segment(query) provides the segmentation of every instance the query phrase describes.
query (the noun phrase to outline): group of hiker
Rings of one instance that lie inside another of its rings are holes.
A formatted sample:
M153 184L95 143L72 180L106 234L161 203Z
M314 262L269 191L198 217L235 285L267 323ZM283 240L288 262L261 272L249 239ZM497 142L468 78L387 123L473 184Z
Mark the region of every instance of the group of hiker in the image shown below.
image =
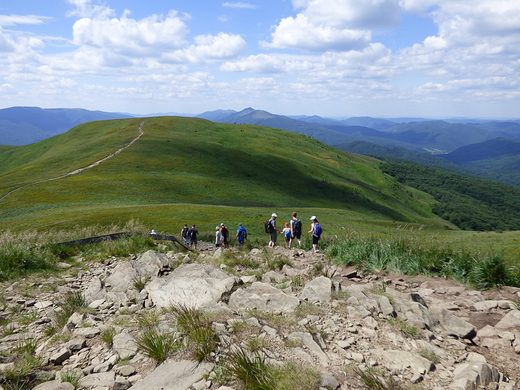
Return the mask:
M285 239L286 246L290 249L292 246L295 239L296 239L301 247L302 224L301 220L297 217L297 213L293 211L291 220L285 223L283 229L279 230L276 225L277 214L273 213L270 219L264 222L265 230L270 236L269 247L273 247L276 245L278 234L283 234ZM311 228L307 233L312 233L312 248L314 252L318 252L318 243L323 230L315 215L310 218L311 224Z
M291 220L285 223L283 230L278 229L276 224L277 214L272 212L271 218L264 222L265 232L269 234L270 239L268 246L274 248L277 241L278 234L283 234L286 247L290 249L293 245L295 239L301 248L302 222L298 218L296 212L293 212ZM215 247L228 247L230 236L229 228L223 223L215 227ZM197 237L198 231L194 223L190 229L186 223L181 231L181 237L185 243L195 249L197 248ZM311 228L307 233L312 234L312 248L314 252L318 252L318 243L323 230L321 225L315 215L310 218L311 224ZM241 222L239 224L235 236L239 247L242 247L247 239L247 231Z

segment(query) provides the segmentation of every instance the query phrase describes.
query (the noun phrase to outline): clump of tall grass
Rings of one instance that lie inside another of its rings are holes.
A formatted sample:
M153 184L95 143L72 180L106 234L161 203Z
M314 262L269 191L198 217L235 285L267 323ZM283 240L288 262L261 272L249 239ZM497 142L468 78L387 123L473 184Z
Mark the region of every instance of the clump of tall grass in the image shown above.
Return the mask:
M37 340L31 339L29 340L21 340L13 351L14 352L10 357L10 362L14 364L4 370L0 378L1 385L7 390L29 390L39 383L38 372L39 369L42 365L42 359L35 354L38 344Z
M233 378L241 384L244 390L273 390L275 387L275 379L271 367L267 364L264 356L258 353L251 353L243 349L239 348L226 353L225 362L225 366L232 378Z
M62 309L56 313L56 318L55 322L57 327L63 327L68 321L71 315L76 312L83 313L90 312L87 302L84 296L81 292L74 292L65 295L62 301L58 302L58 306Z
M295 363L289 362L282 365L272 365L268 363L264 355L259 352L250 352L241 348L235 348L224 354L223 361L223 365L227 378L224 378L229 382L233 381L239 383L244 390L313 390L318 388L321 380L321 376L320 372L310 367L305 367Z
M179 330L185 337L188 344L192 351L193 358L198 361L209 360L212 352L214 352L218 345L219 339L213 327L210 318L202 311L193 307L180 305L173 306L169 309L175 316Z
M336 264L355 265L369 272L380 271L384 270L403 274L450 277L455 280L482 288L498 287L503 285L520 286L520 271L506 266L503 257L499 255L487 256L477 253L472 253L466 250L456 251L450 248L426 243L416 239L413 235L384 236L366 235L351 235L348 240L335 242L329 245L326 252L331 262Z
M171 356L181 348L182 343L177 338L175 334L162 332L153 326L144 330L136 340L136 343L139 349L142 350L145 355L154 360L159 364L165 361L169 357Z
M382 375L377 375L373 369L363 370L355 366L352 370L353 370L354 374L358 377L365 387L372 390L399 390L403 388L398 384L393 377L384 378Z

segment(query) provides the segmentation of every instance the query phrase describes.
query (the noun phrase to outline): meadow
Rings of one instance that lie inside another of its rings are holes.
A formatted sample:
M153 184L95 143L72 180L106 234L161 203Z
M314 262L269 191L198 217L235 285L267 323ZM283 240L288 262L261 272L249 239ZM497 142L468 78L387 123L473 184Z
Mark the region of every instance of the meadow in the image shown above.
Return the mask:
M446 248L484 260L498 255L509 268L518 264L518 232L480 232L462 231L431 212L436 202L432 196L402 184L380 170L380 161L369 157L342 152L305 135L260 126L216 123L196 118L160 117L154 118L117 120L86 123L65 133L31 145L0 148L0 217L3 242L27 241L27 246L83 238L88 234L97 235L119 229L135 229L144 232L154 229L158 234L178 235L184 223L197 225L202 237L212 238L216 224L225 223L233 233L238 223L243 223L249 233L251 245L262 246L269 240L263 230L263 221L276 211L279 227L289 220L292 212L296 210L303 222L303 231L308 231L310 215L316 215L324 227L323 248L330 248L366 237L368 241L409 239L419 247L437 248L445 254ZM138 135L141 123L145 134L126 150L93 168L55 180L45 181L89 165L128 144ZM304 232L307 246L310 239ZM144 247L154 244L143 242ZM34 237L25 241L21 237ZM331 259L338 257L331 252Z

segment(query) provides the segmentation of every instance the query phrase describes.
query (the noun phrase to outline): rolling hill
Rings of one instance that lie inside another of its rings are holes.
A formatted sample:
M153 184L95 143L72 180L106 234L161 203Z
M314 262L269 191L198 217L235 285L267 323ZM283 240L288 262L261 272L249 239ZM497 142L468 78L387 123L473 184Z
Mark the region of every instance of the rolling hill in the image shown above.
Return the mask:
M11 108L0 109L0 144L5 145L25 145L43 140L52 136L63 133L80 124L93 121L126 118L131 118L130 115L97 111L91 111L83 109L44 109L37 107L9 107Z
M259 222L275 210L286 210L287 216L294 209L320 215L338 228L357 221L361 223L372 221L383 226L393 225L394 221L424 224L439 228L446 224L431 213L432 197L404 186L381 172L378 161L367 157L346 154L305 135L254 125L216 123L198 118L159 117L155 118L116 120L81 124L68 132L34 144L0 149L0 212L3 229L72 227L76 224L111 223L137 218L150 223L158 229L175 229L187 220L196 222L209 230L222 220L249 223L260 228ZM128 144L138 136L140 126L145 133L123 152L83 172L71 176L67 173L90 165Z

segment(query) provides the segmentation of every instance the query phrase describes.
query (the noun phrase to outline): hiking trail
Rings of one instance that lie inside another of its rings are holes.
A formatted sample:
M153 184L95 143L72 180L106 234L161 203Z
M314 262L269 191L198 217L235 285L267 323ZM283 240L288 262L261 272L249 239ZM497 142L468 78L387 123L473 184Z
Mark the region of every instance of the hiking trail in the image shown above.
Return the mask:
M80 173L86 170L97 166L102 163L119 154L124 151L138 140L139 140L144 133L143 127L144 121L139 124L139 134L131 141L128 144L114 152L103 158L85 167L76 169L70 172L52 178L44 179L32 182L13 189L0 197L0 202L16 191L30 186L44 182L52 181L75 175Z

